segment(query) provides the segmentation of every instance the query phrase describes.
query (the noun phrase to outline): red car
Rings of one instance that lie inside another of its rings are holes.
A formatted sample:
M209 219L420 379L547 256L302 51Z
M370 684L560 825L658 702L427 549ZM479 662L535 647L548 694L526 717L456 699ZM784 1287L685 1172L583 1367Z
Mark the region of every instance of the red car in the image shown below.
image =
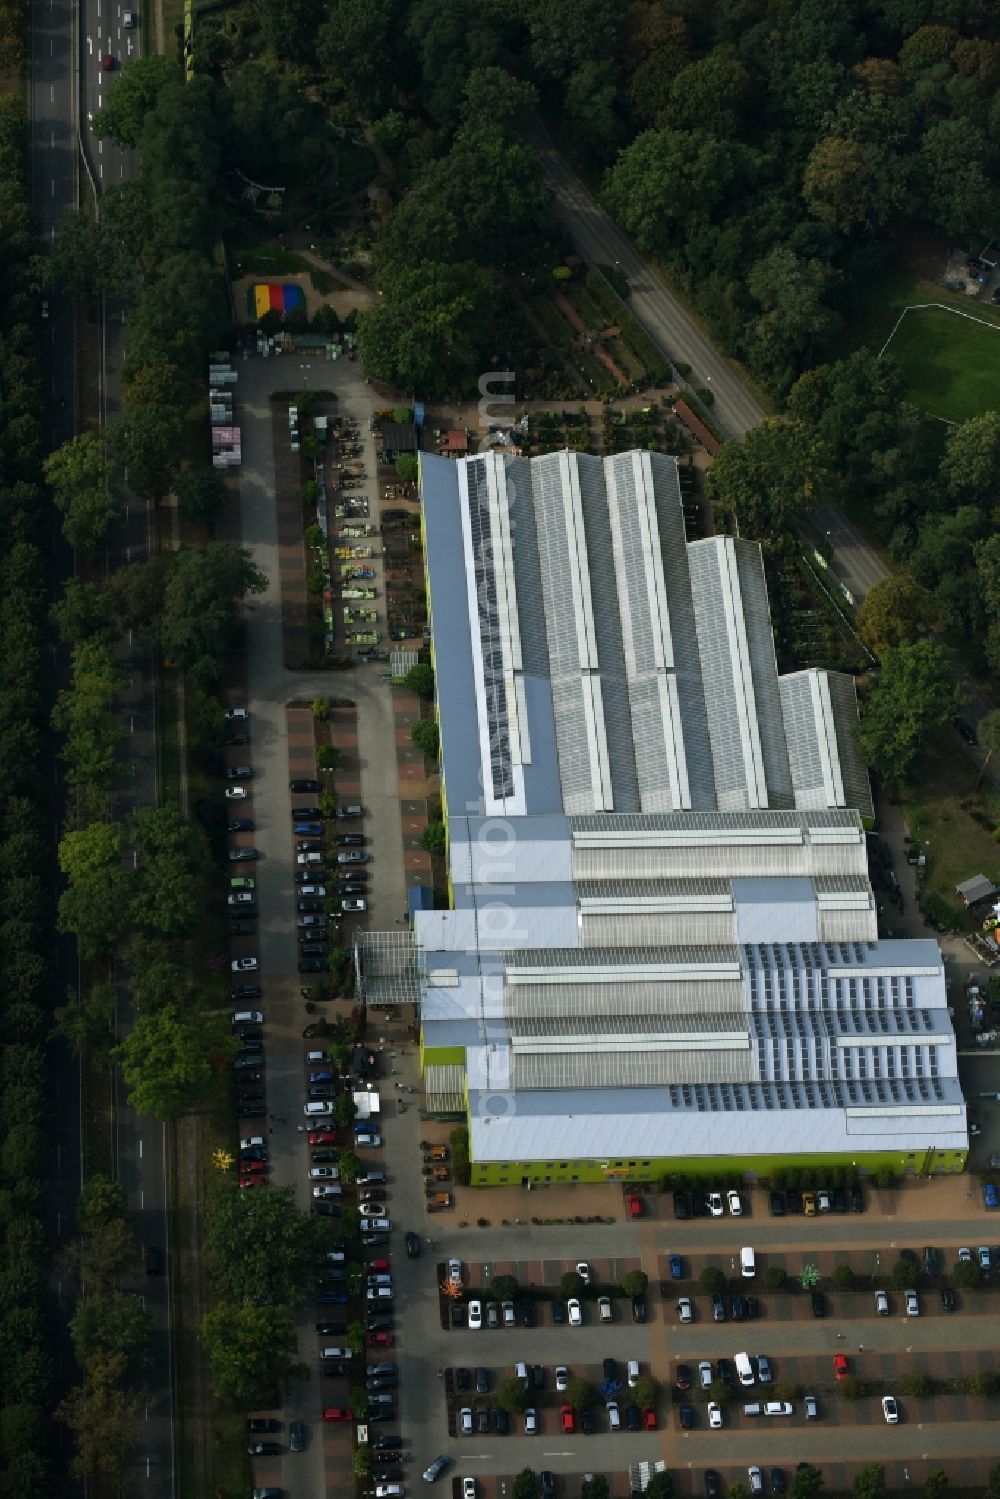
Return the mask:
M115 66L115 60L112 54L107 53L102 55L101 60L101 67L103 71L110 72L114 70Z
M836 1354L833 1359L833 1364L836 1381L840 1381L844 1379L848 1376L848 1362L846 1356L842 1354Z
M267 1163L262 1161L252 1160L240 1162L240 1175L259 1175L266 1174L267 1168Z
M323 1422L349 1422L353 1421L353 1413L350 1409L344 1408L325 1408L323 1411Z
M368 1334L366 1346L374 1348L388 1348L392 1346L393 1340L392 1334L387 1331L379 1331Z
M265 1178L260 1176L240 1176L239 1183L240 1188L257 1188L265 1186L267 1183Z
M634 1219L641 1217L643 1212L642 1201L640 1197L634 1194L629 1194L626 1199L626 1203L629 1217Z
M565 1404L560 1407L560 1412L562 1432L571 1434L575 1432L575 1415L572 1405Z
M337 1139L335 1131L328 1129L319 1129L308 1132L308 1142L310 1146L325 1145L335 1145Z
M390 1272L391 1268L391 1264L388 1258L381 1257L371 1260L368 1264L369 1272L376 1273Z
M643 1426L647 1430L655 1430L657 1427L656 1411L652 1408L643 1408L642 1413Z

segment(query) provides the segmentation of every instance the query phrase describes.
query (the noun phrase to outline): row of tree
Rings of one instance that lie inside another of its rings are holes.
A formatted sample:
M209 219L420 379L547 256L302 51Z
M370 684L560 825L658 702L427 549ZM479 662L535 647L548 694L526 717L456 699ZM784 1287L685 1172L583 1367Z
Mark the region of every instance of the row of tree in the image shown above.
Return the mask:
M51 969L51 871L43 830L51 816L46 803L51 777L39 774L47 710L43 659L46 585L45 561L38 543L48 524L41 482L42 457L39 295L34 224L30 210L26 124L19 95L8 93L0 102L0 243L4 272L0 284L0 399L4 436L0 451L0 880L0 1195L4 1203L0 1231L0 1466L6 1488L31 1499L51 1494L51 1407L53 1364L46 1306L48 1244L43 1219L47 1147L46 1125L51 1106L44 1056ZM24 5L14 5L0 15L4 54L12 65L28 24Z

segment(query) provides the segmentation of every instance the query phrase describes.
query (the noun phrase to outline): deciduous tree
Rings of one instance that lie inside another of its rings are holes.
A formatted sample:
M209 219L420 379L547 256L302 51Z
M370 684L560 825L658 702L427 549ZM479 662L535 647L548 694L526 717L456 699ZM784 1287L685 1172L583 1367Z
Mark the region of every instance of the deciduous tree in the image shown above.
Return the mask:
M858 627L862 640L875 655L882 657L890 649L913 642L937 623L938 612L933 595L905 573L897 573L877 582L866 594L858 613Z
M301 1380L308 1377L308 1368L298 1359L297 1330L293 1314L288 1308L259 1305L252 1302L235 1303L223 1301L202 1319L201 1334L210 1363L213 1388L221 1397L247 1402L279 1387L288 1380Z
M956 684L950 653L944 648L927 639L890 649L885 654L879 679L865 699L858 742L868 762L886 779L897 782L904 779L933 729L943 726L961 710L961 695Z

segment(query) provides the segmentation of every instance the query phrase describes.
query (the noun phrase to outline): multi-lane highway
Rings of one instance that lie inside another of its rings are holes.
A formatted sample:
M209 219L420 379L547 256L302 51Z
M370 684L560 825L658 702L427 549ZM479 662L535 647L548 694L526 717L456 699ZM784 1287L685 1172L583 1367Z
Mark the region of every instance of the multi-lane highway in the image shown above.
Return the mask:
M123 61L138 54L140 31L122 25L123 7L105 0L86 0L80 11L66 0L41 0L32 10L31 91L31 165L33 204L46 246L55 240L61 219L90 195L128 179L138 170L135 155L96 139L90 125ZM152 1392L126 1486L127 1493L170 1499L175 1491L172 1388L173 1366L169 1311L170 1276L143 1276L140 1268L133 1288L143 1294L155 1326L149 1382ZM154 1121L138 1118L118 1097L114 1133L119 1177L127 1192L132 1224L142 1244L168 1249L164 1132ZM70 300L56 290L44 300L42 358L46 445L53 449L73 435L77 410L77 312ZM50 1228L56 1239L72 1235L82 1167L79 1072L75 1062L62 1052L53 1059L61 1125L50 1164ZM155 705L149 662L124 641L121 654L131 682L122 708L130 733L126 756L132 772L121 796L120 815L156 800ZM125 320L121 306L101 306L98 344L102 418L114 417L120 405L117 371L121 361ZM147 555L149 523L145 506L134 505L127 496L107 548L106 565L109 570ZM73 571L74 560L55 523L47 529L53 597ZM58 950L62 987L77 980L76 959L69 942ZM73 1379L68 1343L61 1334L57 1348L61 1382ZM118 1034L127 1033L131 1015L125 983L119 989ZM53 840L58 837L63 798L57 775ZM54 688L65 678L65 662L57 652L53 659ZM62 1315L69 1311L63 1286L56 1285ZM105 55L114 59L113 71L101 66Z

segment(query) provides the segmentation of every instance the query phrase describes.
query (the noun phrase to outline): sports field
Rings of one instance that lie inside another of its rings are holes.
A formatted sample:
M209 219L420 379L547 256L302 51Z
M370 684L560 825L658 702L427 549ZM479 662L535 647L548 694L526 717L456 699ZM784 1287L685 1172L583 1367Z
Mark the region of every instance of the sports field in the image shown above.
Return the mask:
M1000 325L985 308L982 320L976 313L971 317L943 306L909 307L883 352L898 365L906 382L908 398L921 409L949 421L959 422L990 409L1000 409Z

